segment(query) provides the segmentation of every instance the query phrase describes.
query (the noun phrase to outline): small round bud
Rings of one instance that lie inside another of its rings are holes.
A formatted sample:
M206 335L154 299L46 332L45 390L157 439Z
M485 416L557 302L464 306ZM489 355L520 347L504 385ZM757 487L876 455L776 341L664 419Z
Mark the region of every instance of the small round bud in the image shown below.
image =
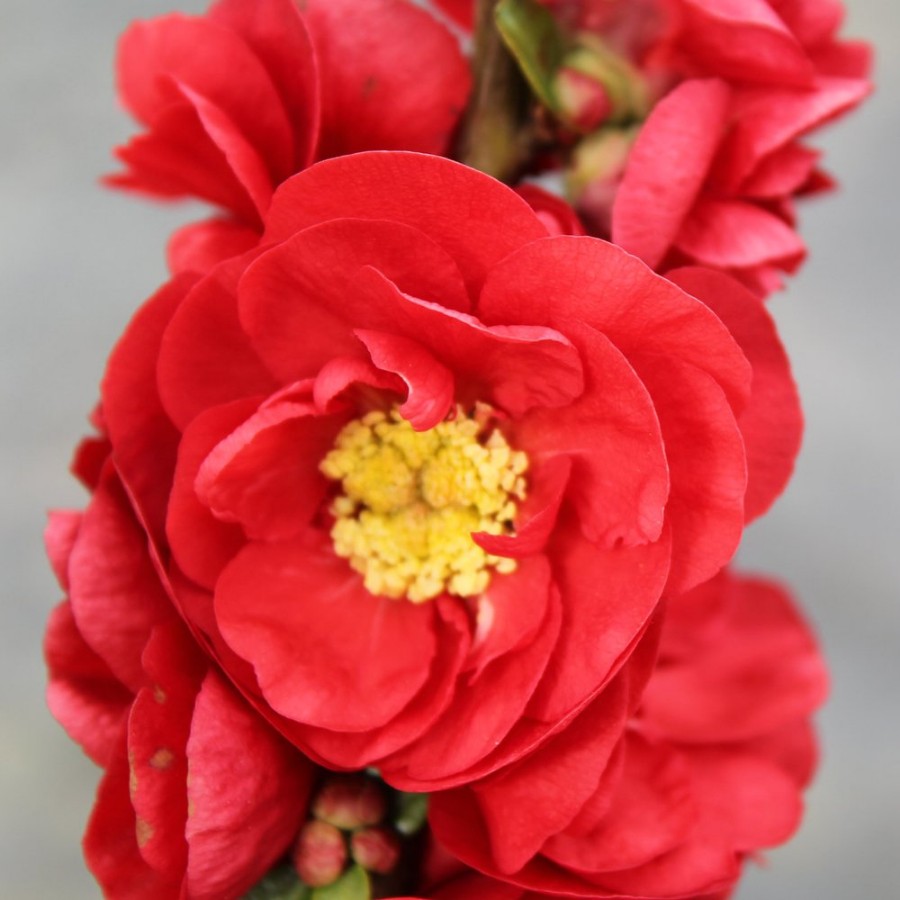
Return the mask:
M396 834L386 828L379 827L365 829L355 832L351 837L351 854L354 860L365 869L376 874L388 874L393 870L399 860L401 849L400 841Z
M315 798L312 808L313 815L318 819L345 830L354 830L358 828L379 823L386 816L387 808L384 793L375 782L361 775L332 776L324 784Z
M554 85L561 115L573 128L585 133L594 130L604 123L612 111L612 104L603 84L588 74L571 67L563 67L557 73Z
M311 887L323 887L331 884L341 876L347 861L347 851L344 838L340 830L333 825L320 821L309 821L302 827L293 855L293 863L303 883Z

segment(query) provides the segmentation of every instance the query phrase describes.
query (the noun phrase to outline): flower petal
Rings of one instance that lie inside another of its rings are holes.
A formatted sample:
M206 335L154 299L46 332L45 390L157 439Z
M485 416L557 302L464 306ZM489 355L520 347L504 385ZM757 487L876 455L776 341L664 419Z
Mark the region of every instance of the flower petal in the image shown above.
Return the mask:
M369 152L329 160L318 164L291 178L277 190L267 219L266 240L282 240L310 226L343 217L388 220L417 228L445 249L459 267L472 294L476 296L487 270L520 245L547 235L547 230L525 201L508 188L488 176L453 161L439 157L418 154ZM391 271L383 270L389 277L395 278ZM409 290L400 280L400 289Z
M707 303L726 324L746 355L753 369L752 391L749 403L737 418L747 454L748 482L744 503L745 517L748 522L763 514L783 490L792 474L802 435L803 421L798 392L791 373L789 360L779 339L774 321L763 306L745 289L720 273L698 268L685 268L666 273L668 277L688 292Z
M318 153L320 158L371 149L410 150L439 154L446 152L456 124L468 97L471 79L468 65L454 36L428 12L402 0L307 0L304 13L314 40L321 71L322 109L322 130Z
M656 105L642 127L630 152L624 176L618 189L612 212L612 241L635 255L652 267L657 267L676 238L700 191L724 131L729 101L729 89L723 81L691 79L681 83Z
M430 664L436 653L433 611L427 603L424 607L371 595L347 562L336 556L327 535L312 530L295 541L275 544L248 544L226 568L217 585L215 606L218 622L228 645L254 665L262 692L274 710L288 718L326 728L361 732L387 722L408 704L427 680Z

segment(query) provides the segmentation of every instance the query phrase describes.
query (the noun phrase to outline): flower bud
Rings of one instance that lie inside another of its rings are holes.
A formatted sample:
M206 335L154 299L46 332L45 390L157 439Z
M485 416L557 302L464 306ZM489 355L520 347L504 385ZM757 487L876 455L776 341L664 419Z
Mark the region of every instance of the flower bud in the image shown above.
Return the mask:
M588 74L568 66L560 69L555 76L554 89L559 109L559 115L576 130L586 133L598 128L609 116L612 111L612 104L603 84Z
M347 850L344 838L340 830L333 825L320 821L309 821L302 827L293 855L293 863L303 883L311 887L320 887L330 885L341 876L347 861Z
M351 854L354 860L367 870L379 874L388 874L393 870L399 860L401 849L400 842L396 834L386 828L379 827L365 829L355 832L351 838Z
M378 823L386 816L387 808L384 793L374 781L362 775L332 776L324 784L315 798L311 811L316 818L344 830L351 830Z

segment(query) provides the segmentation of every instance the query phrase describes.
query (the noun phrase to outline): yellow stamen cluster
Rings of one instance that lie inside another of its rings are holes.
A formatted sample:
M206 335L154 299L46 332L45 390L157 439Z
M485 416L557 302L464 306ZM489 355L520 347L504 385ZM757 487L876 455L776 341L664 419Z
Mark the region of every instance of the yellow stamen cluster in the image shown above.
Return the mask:
M332 511L336 519L331 533L336 553L363 575L366 587L372 594L423 602L445 592L465 598L484 592L490 580L489 568L505 574L515 570L515 560L488 554L471 539L472 532L510 533L517 503L525 496L526 454L512 450L501 432L495 429L485 438L483 433L490 418L490 409L480 406L469 417L458 407L456 417L419 433L395 410L389 413L374 411L350 423L339 433L335 445L319 466L325 477L342 483L343 493L333 501Z

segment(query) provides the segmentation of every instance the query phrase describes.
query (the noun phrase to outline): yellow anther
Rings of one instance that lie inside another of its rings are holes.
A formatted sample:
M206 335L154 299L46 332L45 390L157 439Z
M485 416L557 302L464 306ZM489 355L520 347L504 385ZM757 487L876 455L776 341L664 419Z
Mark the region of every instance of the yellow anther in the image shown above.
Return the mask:
M375 594L421 603L445 592L464 598L482 593L490 582L490 569L506 575L517 568L514 560L487 553L472 540L471 533L509 534L517 511L516 501L525 497L526 454L513 450L497 428L481 440L492 419L490 408L479 403L471 417L458 407L455 417L419 433L395 410L388 414L376 410L348 424L338 436L334 447L319 466L328 479L341 482L343 493L336 497L330 510L336 519L331 534L336 552L363 576L366 589Z

